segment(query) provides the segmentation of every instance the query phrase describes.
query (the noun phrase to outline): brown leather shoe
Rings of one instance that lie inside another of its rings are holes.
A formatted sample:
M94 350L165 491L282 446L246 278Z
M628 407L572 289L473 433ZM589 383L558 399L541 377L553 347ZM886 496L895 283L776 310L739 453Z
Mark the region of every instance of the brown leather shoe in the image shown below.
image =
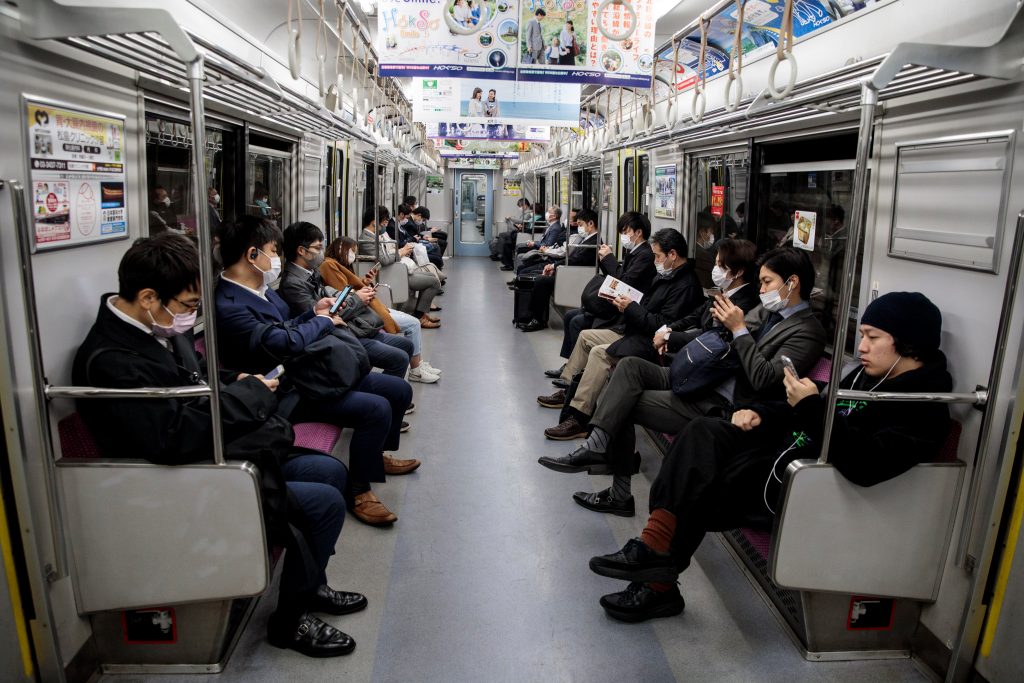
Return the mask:
M441 326L440 322L436 322L426 315L423 315L419 320L421 328L428 329L435 329Z
M424 314L423 317L434 323L440 323L441 319L435 316L432 316L428 314Z
M385 507L372 491L369 491L355 496L352 513L359 521L372 526L390 526L397 520L397 516Z
M560 409L563 407L565 400L565 391L560 389L550 396L538 396L537 401L540 405L547 408Z
M416 459L398 459L388 455L383 455L384 472L389 475L401 475L410 473L417 469L422 463Z
M569 440L587 437L587 429L574 417L570 417L555 427L545 429L544 433L547 438L554 440Z

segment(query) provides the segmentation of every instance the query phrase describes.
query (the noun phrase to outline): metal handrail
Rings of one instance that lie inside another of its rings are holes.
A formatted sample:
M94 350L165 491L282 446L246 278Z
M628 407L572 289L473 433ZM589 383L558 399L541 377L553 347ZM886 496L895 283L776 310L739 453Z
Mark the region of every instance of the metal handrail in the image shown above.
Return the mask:
M44 394L47 399L65 398L70 399L92 399L153 398L157 399L178 398L207 397L213 395L210 385L194 385L174 387L148 387L125 389L73 386L59 386L47 385L44 389Z
M983 406L988 403L990 392L983 390L962 393L940 392L883 392L840 389L836 393L837 399L878 402L927 402L949 404L965 404Z
M16 233L21 272L22 295L29 340L28 348L33 380L33 401L42 450L42 465L47 487L47 502L51 519L50 527L55 556L52 572L47 572L47 580L54 581L66 577L68 573L67 541L64 532L64 504L55 469L55 453L46 398L41 390L45 375L35 294L35 289L31 255L34 237L26 208L26 199L23 185L18 180L9 180L12 193L12 205L16 226Z

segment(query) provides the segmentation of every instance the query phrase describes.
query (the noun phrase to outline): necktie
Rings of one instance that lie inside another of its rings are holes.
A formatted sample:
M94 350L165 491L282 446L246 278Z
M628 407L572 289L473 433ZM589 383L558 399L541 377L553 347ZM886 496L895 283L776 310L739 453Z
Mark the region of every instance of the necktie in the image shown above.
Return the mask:
M759 341L778 323L783 319L782 315L777 312L771 312L763 325L758 332L757 339Z

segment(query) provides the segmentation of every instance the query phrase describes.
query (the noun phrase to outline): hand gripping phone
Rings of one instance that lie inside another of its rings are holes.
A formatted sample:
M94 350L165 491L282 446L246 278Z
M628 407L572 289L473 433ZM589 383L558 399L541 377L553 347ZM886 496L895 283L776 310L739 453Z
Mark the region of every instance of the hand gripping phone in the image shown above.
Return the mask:
M788 356L782 355L780 359L785 370L789 370L792 374L794 378L799 378L799 374L796 369L792 361Z
M264 375L264 378L269 380L278 378L285 373L285 369L283 365L278 365L270 371Z
M338 294L334 303L330 308L328 312L332 315L336 315L338 311L339 311L352 290L352 286L348 285L343 288Z

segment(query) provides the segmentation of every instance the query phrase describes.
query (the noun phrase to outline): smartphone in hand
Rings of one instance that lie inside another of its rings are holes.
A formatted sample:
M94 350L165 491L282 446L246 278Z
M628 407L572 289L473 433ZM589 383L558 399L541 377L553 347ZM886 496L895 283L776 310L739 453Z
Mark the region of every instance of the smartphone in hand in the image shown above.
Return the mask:
M788 356L782 355L780 359L785 370L787 370L791 373L794 378L799 379L799 374L796 369L792 361Z
M338 294L334 303L329 310L330 315L336 315L341 308L344 302L351 292L353 288L349 285L343 288Z
M278 365L270 371L264 375L264 379L270 380L278 378L285 373L285 369L283 365Z

